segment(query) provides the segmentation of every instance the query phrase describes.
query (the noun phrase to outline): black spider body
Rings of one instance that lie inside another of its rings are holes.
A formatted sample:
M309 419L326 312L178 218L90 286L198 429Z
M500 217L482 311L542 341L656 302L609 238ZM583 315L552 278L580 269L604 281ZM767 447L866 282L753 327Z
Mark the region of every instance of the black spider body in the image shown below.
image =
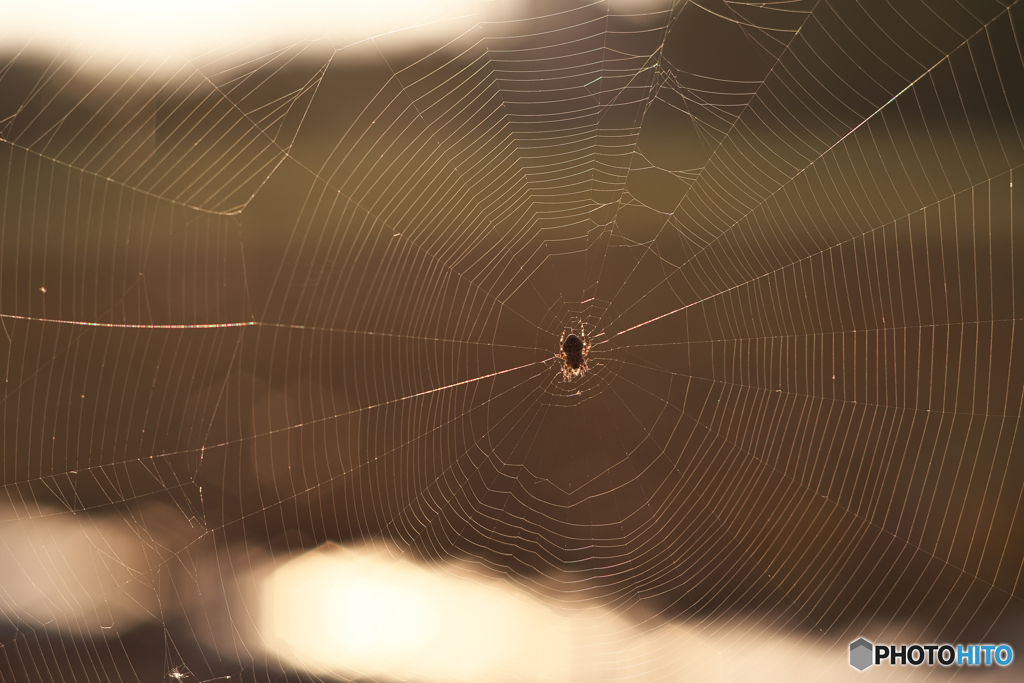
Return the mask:
M584 362L583 354L584 344L580 338L574 334L570 334L563 342L562 347L565 357L565 361L574 369L579 369L580 365Z
M586 338L585 331L581 322L581 332L579 336L571 333L567 335L563 332L559 342L559 351L556 357L563 364L561 369L564 381L569 381L586 373L588 369L587 358L590 348L590 344Z

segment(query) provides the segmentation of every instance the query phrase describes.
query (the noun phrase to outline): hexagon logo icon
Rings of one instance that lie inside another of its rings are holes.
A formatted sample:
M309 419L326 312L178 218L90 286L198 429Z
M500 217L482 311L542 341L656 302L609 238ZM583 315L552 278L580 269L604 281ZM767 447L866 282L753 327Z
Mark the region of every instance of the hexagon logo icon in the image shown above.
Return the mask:
M863 671L873 664L873 644L862 637L854 641L849 644L849 661L850 665L859 671Z

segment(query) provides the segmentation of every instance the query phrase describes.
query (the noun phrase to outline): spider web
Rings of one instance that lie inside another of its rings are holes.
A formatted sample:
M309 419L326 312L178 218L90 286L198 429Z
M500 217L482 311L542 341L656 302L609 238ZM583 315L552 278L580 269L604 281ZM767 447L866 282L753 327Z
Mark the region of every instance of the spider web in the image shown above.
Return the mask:
M853 672L846 645L861 635L877 643L1007 642L1022 648L1023 344L1016 295L1024 286L1014 175L1024 163L1024 12L1018 2L700 2L481 3L419 11L360 37L326 20L310 33L244 37L181 62L103 55L77 45L0 39L0 344L5 362L0 520L0 676L5 680L270 680L345 677L429 679L409 662L407 672L304 664L277 649L260 619L262 580L294 559L354 552L436 575L496 586L590 627L600 647L565 669L567 679L793 679L796 675L946 677L958 670L926 667ZM581 327L591 345L586 375L563 382L557 340ZM443 672L434 679L530 679L488 664L472 676Z

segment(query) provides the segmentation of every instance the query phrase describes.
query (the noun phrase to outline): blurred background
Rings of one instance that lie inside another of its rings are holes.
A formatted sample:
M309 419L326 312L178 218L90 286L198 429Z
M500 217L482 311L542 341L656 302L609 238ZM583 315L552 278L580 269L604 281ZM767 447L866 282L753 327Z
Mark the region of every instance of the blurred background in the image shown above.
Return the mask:
M502 681L944 679L1014 680L1016 668L849 667L847 644L861 636L875 643L1008 643L1024 653L1024 451L1022 447L1024 252L1020 168L1024 160L1024 11L1018 2L628 0L449 2L78 2L0 3L0 316L4 381L0 470L0 679L7 681ZM557 356L561 334L581 330L590 345L587 374L566 383Z

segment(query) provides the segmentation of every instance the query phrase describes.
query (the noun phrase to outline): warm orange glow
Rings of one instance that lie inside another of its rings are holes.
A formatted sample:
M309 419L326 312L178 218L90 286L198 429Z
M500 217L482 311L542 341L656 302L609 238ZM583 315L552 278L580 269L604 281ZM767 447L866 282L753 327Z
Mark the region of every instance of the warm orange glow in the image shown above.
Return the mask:
M207 59L212 51L262 52L299 41L326 38L339 51L381 35L405 32L404 41L410 44L442 44L466 29L462 20L476 16L477 3L466 0L380 0L376 2L303 0L285 3L268 0L183 0L172 2L133 2L126 0L41 0L28 3L14 3L4 9L4 41L11 49L28 43L42 49L80 48L81 58L118 62L128 57L129 62L149 61L151 66L174 71L190 59Z
M407 680L436 678L464 680L527 668L536 674L565 668L569 662L560 660L568 653L565 622L540 603L491 580L463 578L432 572L401 558L389 546L367 546L351 550L328 546L293 560L275 571L263 583L259 601L266 606L260 634L271 652L296 666L316 673Z

